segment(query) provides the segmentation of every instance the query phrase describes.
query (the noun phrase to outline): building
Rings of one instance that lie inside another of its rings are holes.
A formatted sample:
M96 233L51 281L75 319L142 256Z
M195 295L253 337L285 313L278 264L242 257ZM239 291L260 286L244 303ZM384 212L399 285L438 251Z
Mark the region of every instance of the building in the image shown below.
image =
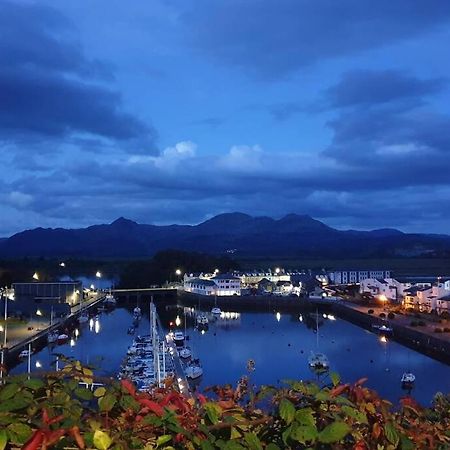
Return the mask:
M70 312L70 307L80 302L83 294L82 283L78 281L72 281L68 282L42 282L20 283L14 283L13 286L15 302L10 302L11 310L28 314L39 309L43 315L47 315L52 310L57 314Z
M391 277L391 270L380 269L362 270L351 269L349 270L338 270L326 272L331 284L357 284L366 279L386 279Z
M202 274L197 277L193 277L192 274L184 276L184 290L187 292L191 292L196 294L205 295L230 296L234 295L241 296L241 282L240 278L231 274L225 274L215 275L211 274L209 278Z
M408 309L414 309L423 312L435 312L440 315L444 312L450 313L449 307L450 291L439 285L435 286L427 287L414 286L405 290L404 293L403 306Z
M362 294L366 293L370 294L375 297L378 296L385 296L388 301L397 302L401 301L404 295L405 286L401 283L395 279L391 278L383 279L372 278L368 278L360 281L360 293Z

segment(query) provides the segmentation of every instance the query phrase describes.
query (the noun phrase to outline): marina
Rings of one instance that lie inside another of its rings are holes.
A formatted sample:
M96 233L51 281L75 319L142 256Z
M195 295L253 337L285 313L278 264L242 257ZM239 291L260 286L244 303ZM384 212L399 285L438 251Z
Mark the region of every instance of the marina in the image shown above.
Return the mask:
M447 365L406 347L395 341L391 335L380 334L379 330L364 329L343 319L339 315L325 310L277 311L234 310L213 314L207 305L204 309L173 303L155 303L157 321L152 328L148 302L140 302L141 318L136 320L136 301L118 302L116 307L98 311L91 310L89 322L74 325L67 333L67 339L52 344L34 348L29 358L15 358L11 373L36 372L54 369L57 355L73 358L93 367L97 375L116 378L124 367L124 360L131 347L140 350L148 360L146 367L135 358L132 363L141 365L137 371L143 380L137 380L143 389L153 383L161 383L164 378L174 376L182 391L188 393L216 384L235 384L247 371L247 361L254 360L254 369L251 374L251 381L256 385L268 384L279 385L286 379L316 380L320 374L320 382L327 382L328 370L338 372L345 382L355 381L363 376L368 376L368 385L392 401L396 401L411 389L414 397L425 404L429 403L436 391L448 392L450 388ZM326 355L329 368L318 375L309 365L311 353ZM155 365L155 348L151 339L151 329L158 331L157 359L161 363ZM403 383L402 376L409 373L414 374L414 383ZM177 330L184 336L178 346L173 338ZM183 348L192 352L186 359L182 357ZM131 325L134 333L128 334ZM434 378L430 383L430 373Z

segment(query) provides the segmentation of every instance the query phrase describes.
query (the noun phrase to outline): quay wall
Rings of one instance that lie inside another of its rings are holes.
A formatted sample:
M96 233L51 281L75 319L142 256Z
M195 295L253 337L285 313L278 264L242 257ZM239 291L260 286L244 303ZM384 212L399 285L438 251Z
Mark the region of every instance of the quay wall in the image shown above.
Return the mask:
M217 306L225 310L235 308L251 310L258 310L263 309L273 311L284 311L301 312L307 310L332 310L340 317L372 332L372 324L377 323L374 316L355 309L344 302L332 304L318 304L312 303L305 298L293 297L261 296L231 296L229 297L217 297ZM424 333L420 331L394 322L390 322L393 332L392 339L412 349L450 365L450 341ZM206 306L211 307L215 305L214 296L205 296L183 292L178 293L178 302L192 306Z

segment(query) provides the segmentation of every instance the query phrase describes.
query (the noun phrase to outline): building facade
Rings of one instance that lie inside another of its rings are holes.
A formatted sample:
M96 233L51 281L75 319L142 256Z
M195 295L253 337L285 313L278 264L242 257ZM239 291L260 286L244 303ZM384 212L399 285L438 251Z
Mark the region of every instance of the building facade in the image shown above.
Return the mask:
M391 271L383 269L361 270L355 270L341 270L329 271L327 274L331 284L357 284L366 279L385 279L391 277Z

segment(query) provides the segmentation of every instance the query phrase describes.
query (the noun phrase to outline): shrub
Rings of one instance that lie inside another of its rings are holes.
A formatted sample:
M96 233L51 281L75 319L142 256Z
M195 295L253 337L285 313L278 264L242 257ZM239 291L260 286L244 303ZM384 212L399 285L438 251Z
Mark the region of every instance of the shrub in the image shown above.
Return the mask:
M373 309L369 309L368 312L368 314L373 314L374 312L374 310Z
M434 330L435 333L441 333L443 332L442 328L440 328L436 327Z
M395 318L395 314L393 312L389 312L388 314L388 318L390 319L394 319Z

